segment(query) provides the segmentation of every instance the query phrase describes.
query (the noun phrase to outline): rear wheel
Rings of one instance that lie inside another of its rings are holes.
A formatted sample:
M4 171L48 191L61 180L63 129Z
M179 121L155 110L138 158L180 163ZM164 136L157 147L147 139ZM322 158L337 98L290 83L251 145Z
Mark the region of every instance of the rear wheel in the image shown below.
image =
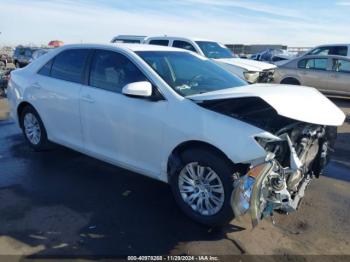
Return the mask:
M47 135L46 130L43 124L41 119L38 114L34 108L30 106L26 106L22 111L20 121L23 133L28 143L34 150L39 151L45 150L49 149L50 144L47 138Z
M170 177L170 182L175 199L178 204L185 214L199 223L211 226L221 226L229 223L234 217L230 201L233 188L233 172L232 164L222 156L213 151L202 149L190 149L181 154L181 164L179 170Z

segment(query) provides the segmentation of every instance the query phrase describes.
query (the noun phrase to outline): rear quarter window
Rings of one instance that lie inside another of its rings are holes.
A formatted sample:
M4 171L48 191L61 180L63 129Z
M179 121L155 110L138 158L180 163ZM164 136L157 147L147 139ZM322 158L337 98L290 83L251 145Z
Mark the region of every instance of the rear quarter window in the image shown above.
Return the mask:
M38 74L46 76L50 76L51 69L53 61L52 59L44 65L38 72Z

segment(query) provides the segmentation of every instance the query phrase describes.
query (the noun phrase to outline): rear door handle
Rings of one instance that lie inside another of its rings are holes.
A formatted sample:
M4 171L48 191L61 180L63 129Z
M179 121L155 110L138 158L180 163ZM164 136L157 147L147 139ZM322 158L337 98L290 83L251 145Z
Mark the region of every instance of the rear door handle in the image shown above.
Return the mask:
M86 102L90 103L94 103L96 101L89 95L84 95L84 97L83 95L81 99Z

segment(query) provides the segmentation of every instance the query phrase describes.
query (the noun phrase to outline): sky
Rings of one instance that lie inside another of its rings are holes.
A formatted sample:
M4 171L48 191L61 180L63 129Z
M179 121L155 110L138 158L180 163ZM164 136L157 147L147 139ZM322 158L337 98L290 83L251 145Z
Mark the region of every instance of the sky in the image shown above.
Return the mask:
M33 44L37 45L46 44L51 40L61 40L67 43L98 43L109 42L113 36L121 34L130 34L154 36L159 35L196 37L215 40L227 44L280 44L299 47L309 47L327 43L350 43L350 0L192 0L54 0L0 0L1 21L0 26L0 45Z

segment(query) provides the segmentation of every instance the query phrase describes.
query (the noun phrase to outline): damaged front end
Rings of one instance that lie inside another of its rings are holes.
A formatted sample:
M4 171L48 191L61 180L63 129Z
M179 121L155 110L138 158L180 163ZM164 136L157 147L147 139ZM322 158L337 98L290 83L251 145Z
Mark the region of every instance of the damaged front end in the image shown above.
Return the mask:
M235 182L235 189L232 194L231 204L236 218L249 211L251 216L253 228L265 217L272 216L274 211L286 214L296 211L304 195L305 190L313 177L318 177L322 172L329 159L329 153L332 149L336 134L336 129L328 127L296 122L288 126L283 128L276 132L278 136L279 140L271 141L266 141L260 138L255 138L268 152L266 159L262 162L251 167L248 173Z
M287 214L297 210L306 188L312 179L320 175L329 161L330 153L332 152L337 133L335 124L340 125L343 114L330 107L330 112L335 116L324 121L318 120L319 124L306 122L305 117L294 114L292 110L285 116L280 113L272 106L260 97L242 97L236 98L208 99L197 103L203 107L234 118L265 130L272 135L261 134L254 137L256 141L266 152L266 159L250 162L250 167L245 175L241 176L236 180L231 203L236 218L250 211L253 226L256 226L261 219L272 215L274 211ZM330 120L338 118L337 124ZM281 95L281 99L286 98Z

